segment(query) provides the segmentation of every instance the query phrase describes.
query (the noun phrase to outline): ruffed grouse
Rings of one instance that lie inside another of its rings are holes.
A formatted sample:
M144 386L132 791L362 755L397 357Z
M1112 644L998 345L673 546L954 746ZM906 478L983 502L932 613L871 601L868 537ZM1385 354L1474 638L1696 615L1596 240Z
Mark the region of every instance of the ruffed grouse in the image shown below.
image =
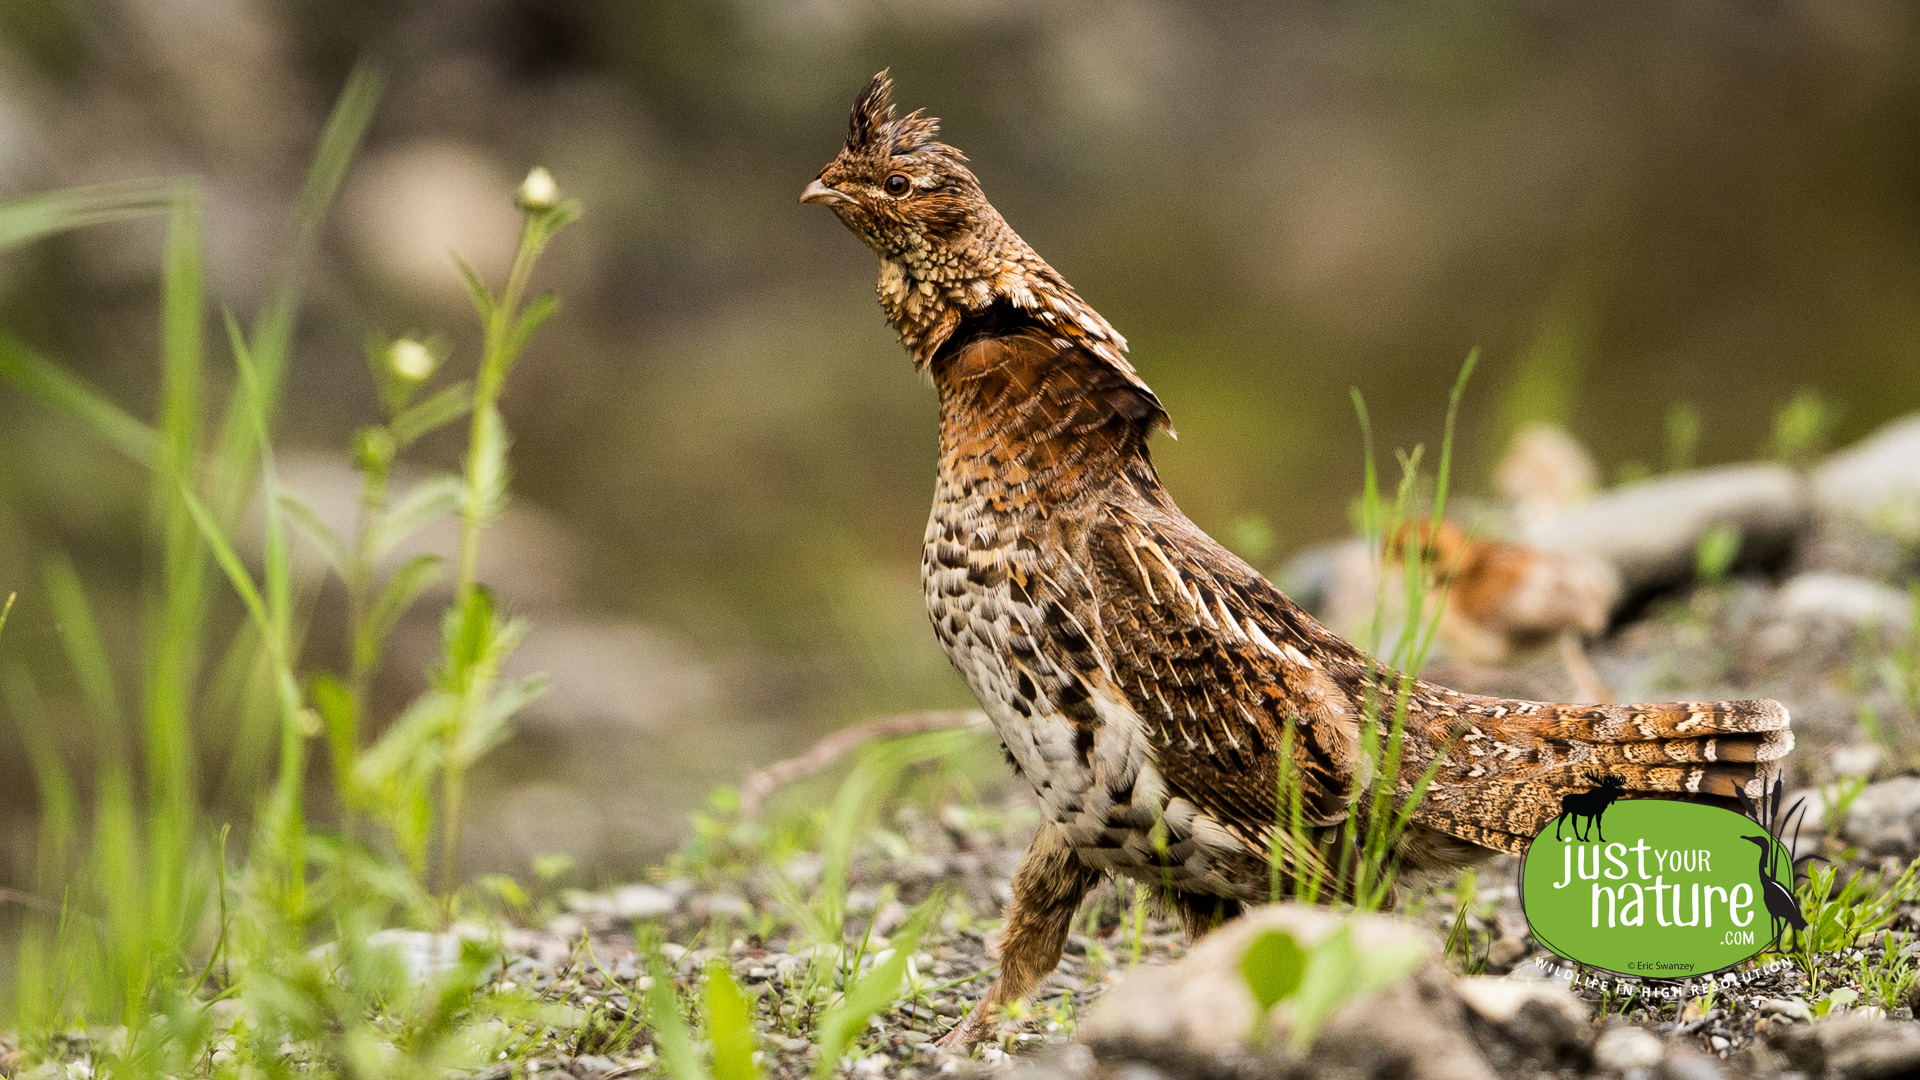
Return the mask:
M802 193L802 201L825 204L880 257L879 300L903 344L939 390L939 476L921 563L926 601L939 641L994 723L1013 765L1037 790L1045 818L1014 879L998 978L980 1005L943 1042L964 1045L987 1035L995 1008L1020 1000L1055 968L1079 902L1107 871L1138 878L1162 890L1193 932L1268 894L1282 734L1292 726L1292 771L1309 825L1325 834L1365 807L1349 794L1373 782L1360 747L1363 700L1391 674L1310 616L1182 514L1156 476L1147 441L1169 416L1125 357L1126 341L1014 232L987 200L961 152L936 140L937 122L918 113L896 118L885 71L857 96L843 150ZM1517 852L1596 767L1623 778L1629 791L1731 795L1737 787L1756 793L1792 745L1786 712L1776 701L1574 706L1475 697L1418 681L1412 685L1405 759L1390 798L1400 804L1437 754L1444 760L1395 852L1405 867L1446 867L1495 850Z

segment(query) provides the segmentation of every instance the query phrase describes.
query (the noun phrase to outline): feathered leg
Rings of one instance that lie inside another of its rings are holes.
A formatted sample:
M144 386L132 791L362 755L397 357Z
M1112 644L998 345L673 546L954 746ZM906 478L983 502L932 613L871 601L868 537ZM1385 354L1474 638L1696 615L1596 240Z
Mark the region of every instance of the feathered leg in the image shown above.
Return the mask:
M1043 825L1018 867L1012 885L1012 899L1007 909L1005 936L1001 950L1001 971L989 991L961 1023L937 1041L940 1047L961 1048L982 1040L991 1033L994 1013L1026 997L1059 964L1072 921L1085 895L1099 882L1100 874L1085 865L1069 848L1056 825Z

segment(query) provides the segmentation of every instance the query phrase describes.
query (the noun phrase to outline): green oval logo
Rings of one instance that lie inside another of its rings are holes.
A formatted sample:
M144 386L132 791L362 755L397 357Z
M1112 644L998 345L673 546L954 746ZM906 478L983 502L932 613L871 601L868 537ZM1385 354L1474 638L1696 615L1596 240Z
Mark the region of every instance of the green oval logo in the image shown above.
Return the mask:
M1535 941L1563 958L1606 971L1643 978L1691 978L1728 969L1761 953L1789 928L1805 925L1794 902L1792 857L1784 845L1753 819L1717 806L1657 799L1613 800L1604 786L1569 798L1567 811L1550 823L1528 848L1521 869L1521 901Z

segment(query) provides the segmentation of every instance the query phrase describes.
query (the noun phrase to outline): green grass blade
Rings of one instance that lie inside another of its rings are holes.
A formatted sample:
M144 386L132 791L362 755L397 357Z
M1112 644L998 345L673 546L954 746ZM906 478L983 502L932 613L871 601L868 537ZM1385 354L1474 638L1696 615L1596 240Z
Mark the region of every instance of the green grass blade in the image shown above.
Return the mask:
M761 1071L754 1061L755 1034L753 1029L751 1004L742 989L733 979L725 961L717 960L710 965L703 996L707 1029L713 1048L713 1080L760 1080Z
M167 891L184 880L187 850L197 837L192 822L196 804L191 711L200 668L200 645L205 615L205 554L191 519L174 492L187 486L195 474L201 428L201 351L204 308L200 201L190 190L170 207L162 278L162 365L157 457L151 497L153 524L162 552L160 593L154 599L147 628L148 673L142 735L145 754L146 788L152 817L149 835L157 920L164 925L173 915Z
M50 236L96 224L166 213L191 189L191 182L178 179L158 179L80 187L23 197L0 204L0 253Z
M124 455L143 465L152 465L157 453L157 437L153 429L110 401L85 382L10 336L0 334L0 378L12 383L22 391L74 419Z
M841 1002L826 1014L816 1029L817 1057L814 1074L817 1080L830 1080L838 1071L840 1059L874 1015L891 1006L905 977L907 962L917 947L935 912L945 907L945 893L937 893L922 903L892 940L893 955L857 981L851 981Z
M95 721L95 745L105 754L124 761L126 722L118 686L92 607L73 567L63 555L49 557L42 570L50 606L70 664Z
M647 999L648 1022L652 1029L655 1050L668 1072L677 1080L709 1080L708 1074L694 1046L692 1036L674 991L671 972L656 953L650 964L652 983Z
M1450 393L1448 409L1444 426L1441 454L1437 469L1432 517L1436 522L1443 518L1448 494L1457 416L1466 386L1478 362L1479 350L1477 346L1469 351Z
M334 202L349 165L370 122L379 97L382 79L376 68L364 62L352 71L333 109L309 169L296 208L292 241L247 337L257 367L264 424L269 430L276 418L288 351L293 333L300 286L324 220ZM248 482L259 446L249 409L237 390L228 403L214 464L219 483L216 506L221 520L229 522L244 508L253 486Z

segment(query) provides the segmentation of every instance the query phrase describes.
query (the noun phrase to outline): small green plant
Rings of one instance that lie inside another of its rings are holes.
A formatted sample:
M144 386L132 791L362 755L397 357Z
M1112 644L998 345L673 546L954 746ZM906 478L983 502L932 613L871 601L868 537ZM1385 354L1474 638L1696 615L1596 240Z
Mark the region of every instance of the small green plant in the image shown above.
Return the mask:
M1712 584L1723 582L1734 566L1740 553L1742 538L1737 526L1726 523L1719 523L1709 527L1697 541L1695 553L1695 570L1697 578L1703 583Z
M87 188L0 204L0 248L103 222L158 214L167 226L161 278L160 403L152 424L133 416L52 361L0 333L0 378L67 416L150 475L151 578L145 594L139 700L126 703L78 570L58 556L43 567L46 595L100 754L90 814L80 811L79 785L47 739L36 677L8 659L0 683L29 748L44 810L37 883L45 897L24 920L9 1010L30 1059L82 1056L96 1074L135 1078L194 1075L402 1077L444 1074L517 1052L526 1031L557 1022L554 1010L519 990L476 991L500 951L483 937L447 932L460 896L457 859L464 771L497 740L538 683L500 684L498 667L522 631L474 576L479 541L504 497L506 438L496 404L507 374L535 328L555 309L551 297L523 300L535 258L578 209L530 180L519 199L526 221L508 285L498 296L467 274L485 336L476 381L426 390L443 357L428 344L408 338L369 350L385 420L355 437L355 463L363 475L361 527L349 543L279 483L272 440L287 374L301 272L378 96L379 79L364 67L350 78L326 129L299 202L290 254L253 321L223 318L234 378L223 407L208 408L198 190L183 181ZM382 662L387 634L432 578L433 564L418 560L385 574L383 558L405 534L444 512L462 519L461 560L431 689L375 738L367 717L367 683ZM290 532L302 533L349 589L347 671L316 671L302 652L314 596L294 579ZM388 500L389 473L398 455L425 433L469 414L473 419L462 476ZM200 760L225 743L223 806L249 821L241 844L209 813ZM316 820L306 791L309 742L324 736L339 820ZM261 508L263 548L251 566L233 541L251 502ZM525 894L496 882L473 893L525 907ZM439 897L427 885L428 851L440 848Z
M1811 1011L1816 1018L1825 1018L1836 1010L1843 1012L1851 1008L1859 1002L1860 998L1859 992L1849 987L1837 987L1811 1004Z
M1869 780L1866 776L1836 777L1832 782L1821 786L1822 823L1828 835L1839 835L1853 804L1867 788Z
M1891 1010L1907 1003L1920 979L1920 962L1906 952L1911 936L1889 931L1878 953L1861 955L1856 979L1868 1004Z
M1920 900L1920 860L1915 860L1891 881L1877 871L1857 870L1849 874L1844 884L1838 884L1840 867L1813 867L1796 891L1801 911L1809 924L1785 953L1806 973L1811 987L1817 991L1821 980L1820 954L1854 946L1860 937L1887 928L1902 906Z
M754 1056L757 1041L751 999L733 978L724 961L716 959L708 966L698 1010L684 1010L667 963L656 952L649 963L651 986L647 992L647 1018L657 1055L675 1080L760 1080L764 1073ZM844 972L843 989L814 1028L816 1053L815 1075L821 1080L829 1080L874 1016L901 1003L913 968L912 957L934 917L947 905L946 895L937 893L914 910L882 953L874 956L863 974L857 961ZM711 1049L712 1069L704 1061L689 1012L704 1028Z
M1816 390L1804 388L1775 413L1766 449L1768 457L1798 469L1807 469L1826 448L1838 417L1838 409L1830 398Z
M1444 953L1452 969L1463 975L1478 975L1484 973L1489 959L1493 935L1484 932L1479 935L1480 941L1477 947L1470 920L1477 901L1477 876L1471 868L1461 872L1455 881L1454 898L1456 913L1445 940Z
M1680 402L1670 406L1665 419L1665 471L1672 473L1685 471L1694 468L1702 431L1702 421L1698 409L1689 402Z

